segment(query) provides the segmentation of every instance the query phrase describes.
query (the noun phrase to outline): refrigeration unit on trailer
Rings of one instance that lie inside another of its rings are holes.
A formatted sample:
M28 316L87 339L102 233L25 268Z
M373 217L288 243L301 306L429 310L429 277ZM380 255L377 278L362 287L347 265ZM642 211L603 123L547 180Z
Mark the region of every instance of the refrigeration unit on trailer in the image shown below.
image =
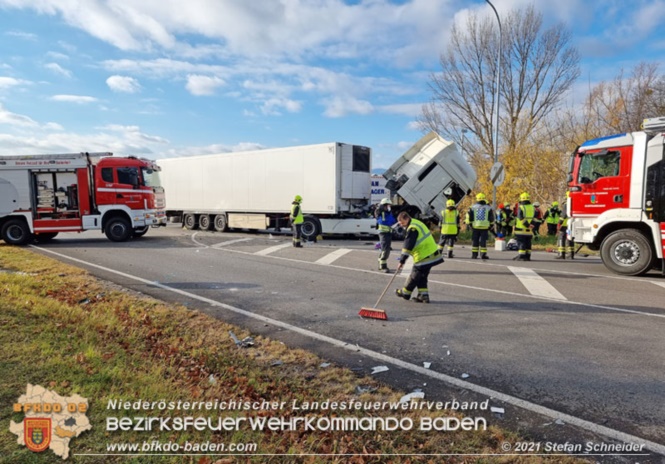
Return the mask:
M34 239L41 243L51 240L60 232L79 232L96 229L102 231L111 241L124 241L131 237L139 237L145 234L150 226L165 225L163 190L159 181L159 168L153 161L131 157L112 157L112 153L72 153L64 154L13 156L0 156L0 238L9 244L24 245Z
M182 221L186 228L225 231L229 228L252 229L287 228L291 204L297 194L303 197L302 207L304 214L303 235L310 240L320 234L376 234L375 221L367 213L371 196L371 151L368 147L335 142L322 144L219 154L162 159L158 161L162 169L162 179L166 194L167 216Z

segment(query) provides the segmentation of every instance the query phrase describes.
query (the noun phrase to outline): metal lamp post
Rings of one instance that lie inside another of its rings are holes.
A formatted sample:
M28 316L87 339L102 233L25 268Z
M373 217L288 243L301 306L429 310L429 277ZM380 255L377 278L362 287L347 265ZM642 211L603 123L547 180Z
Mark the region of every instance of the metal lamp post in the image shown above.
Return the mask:
M466 155L464 150L465 136L465 134L469 131L466 129L461 129L461 150L462 154L466 159Z
M495 89L496 115L494 145L494 163L498 163L499 137L499 108L501 69L501 61L502 33L501 22L497 11L493 4L489 0L485 0L492 8L496 16L499 27L499 42L498 51L496 85ZM493 193L492 206L494 210L496 207L496 193L497 189L495 184L493 187Z

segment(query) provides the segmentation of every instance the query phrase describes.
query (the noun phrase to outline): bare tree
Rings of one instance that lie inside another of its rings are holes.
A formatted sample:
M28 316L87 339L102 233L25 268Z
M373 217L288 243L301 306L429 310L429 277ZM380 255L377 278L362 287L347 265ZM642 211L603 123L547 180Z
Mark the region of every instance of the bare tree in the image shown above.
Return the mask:
M554 110L579 75L579 54L571 44L570 31L560 23L544 30L541 15L531 6L524 9L513 10L503 21L502 65L500 125L501 151L506 155L518 152L521 145L525 144L547 116ZM430 76L431 101L424 106L419 121L423 130L434 130L459 143L462 128L476 135L468 141L470 160L478 169L487 165L487 156L477 155L494 153L493 125L495 101L494 91L499 45L499 36L495 18L487 16L480 18L475 14L471 14L464 25L454 24L449 47L440 57L441 71Z

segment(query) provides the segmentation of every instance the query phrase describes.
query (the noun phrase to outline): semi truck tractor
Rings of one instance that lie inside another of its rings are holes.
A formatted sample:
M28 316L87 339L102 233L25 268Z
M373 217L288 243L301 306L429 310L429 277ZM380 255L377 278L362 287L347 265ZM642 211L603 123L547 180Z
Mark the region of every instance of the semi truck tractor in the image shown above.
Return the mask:
M393 198L397 195L400 209L407 211L411 216L438 223L441 219L441 211L445 209L447 200L451 199L458 203L473 189L477 178L475 170L458 150L453 142L447 141L433 131L419 140L382 175L387 179L386 189L389 189Z
M164 193L159 180L159 168L153 161L134 157L112 157L112 153L72 153L0 157L0 238L10 245L25 245L34 240L43 243L52 239L61 232L81 232L87 230L101 230L111 241L120 242L133 237L142 237L151 226L165 225L164 202Z
M570 219L568 233L576 242L598 251L606 267L616 273L626 275L641 275L656 267L665 275L665 117L645 119L641 131L619 134L587 141L575 150L571 157L568 182L569 198L567 209Z

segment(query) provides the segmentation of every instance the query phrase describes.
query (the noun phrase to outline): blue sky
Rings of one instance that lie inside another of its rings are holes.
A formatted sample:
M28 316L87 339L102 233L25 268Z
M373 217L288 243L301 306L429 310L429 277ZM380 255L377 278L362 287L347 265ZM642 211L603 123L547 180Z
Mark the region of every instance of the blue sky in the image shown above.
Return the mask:
M370 146L374 151L374 168L386 168L422 135L413 124L422 104L429 100L428 76L438 70L438 55L445 49L451 24L462 20L472 11L494 15L484 0L153 0L0 0L0 151L1 155L90 151L111 151L120 155L133 154L155 159L166 157L339 141ZM614 78L621 66L628 70L641 61L665 63L665 29L661 26L665 0L534 0L535 8L543 13L546 23L565 22L582 57L581 76L569 98L581 101L590 84ZM500 14L531 0L493 0Z

